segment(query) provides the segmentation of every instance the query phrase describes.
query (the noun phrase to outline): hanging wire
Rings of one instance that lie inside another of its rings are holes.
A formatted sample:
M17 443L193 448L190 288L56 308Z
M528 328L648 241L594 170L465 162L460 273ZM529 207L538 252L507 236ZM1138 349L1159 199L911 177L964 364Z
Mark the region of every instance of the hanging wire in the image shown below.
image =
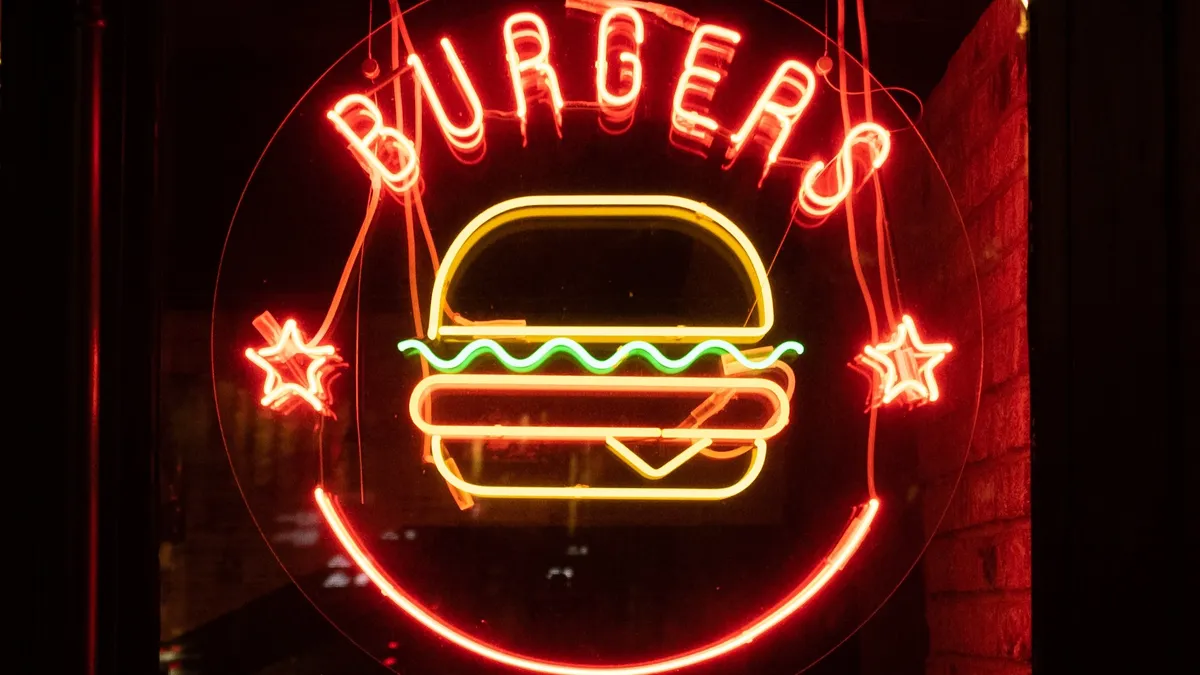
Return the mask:
M876 173L871 176L877 203L875 205L878 260L881 282L881 292L890 327L897 325L897 314L893 306L893 292L895 299L895 306L900 308L899 282L895 264L894 249L891 245L890 224L887 218L886 205L880 175ZM871 89L871 78L869 68L869 56L866 18L863 0L857 0L857 8L862 54L864 95ZM873 121L871 96L865 95L865 108L868 121Z
M829 0L823 0L824 18L824 30L823 35L826 39L824 41L824 51L823 55L827 57L829 44L828 36L829 32ZM826 79L827 83L828 79Z
M368 0L369 11L368 12L368 25L367 48L367 53L368 59L373 59L372 45L374 26L373 16L374 0Z
M872 343L879 342L879 330L875 307L862 267L858 249L856 227L854 217L854 199L852 193L844 200L848 236L849 252L856 279L863 297L869 323ZM838 0L837 26L838 64L841 103L844 131L847 135L851 127L846 72L845 27L845 0ZM876 436L878 415L878 408L872 407L869 413L867 445L867 480L868 494L872 499L877 498L874 473Z
M876 196L874 214L875 220L877 259L884 311L889 327L896 325L896 318L891 299L891 284L888 271L887 238L883 232L886 226L881 183L877 172L870 178ZM865 118L869 122L874 122L871 78L867 29L864 4L864 0L856 0L857 21L859 30L863 87L862 88Z
M924 103L920 96L911 90L901 86L889 85L890 86L874 87L869 91L873 94L879 92L900 92L906 94L914 99L918 106L918 112L916 118L912 120L912 126L919 124L924 114ZM827 73L822 76L825 82L830 89L840 94L843 93L829 78ZM847 91L845 95L852 96L860 96L866 92L859 91ZM908 126L900 129L889 129L889 132L894 133L908 130Z

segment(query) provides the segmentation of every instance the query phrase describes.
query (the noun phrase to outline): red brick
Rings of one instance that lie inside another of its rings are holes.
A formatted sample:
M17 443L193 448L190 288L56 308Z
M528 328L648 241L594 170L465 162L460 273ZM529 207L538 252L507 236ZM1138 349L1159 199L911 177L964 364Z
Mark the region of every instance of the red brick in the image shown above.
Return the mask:
M1030 664L1003 659L957 656L937 656L928 660L926 671L927 675L1030 675L1032 669Z
M1029 451L1007 455L968 465L963 470L960 483L955 490L954 479L958 476L950 475L927 486L924 502L924 515L926 532L946 532L1000 520L1021 518L1029 515ZM947 507L947 498L953 489L953 495ZM946 515L942 519L943 507Z
M976 462L1017 449L1027 448L1030 443L1030 407L1029 380L1028 375L1012 380L999 389L985 394L981 397L978 416L968 461Z
M991 4L951 59L943 78L927 101L927 117L931 116L929 110L953 116L955 106L963 100L963 90L972 90L981 71L996 61L998 55L1007 53L1014 44L1024 44L1017 32L1021 17L1017 3L1000 0Z
M1028 265L1027 251L1022 248L1012 250L991 270L980 278L979 290L985 324L992 322L1008 311L1025 304L1027 289Z
M986 325L1005 320L1019 307L1024 307L1027 296L1028 255L1025 245L1010 247L1006 254L988 269L979 269L978 285L972 275L965 240L959 235L956 245L943 249L940 265L931 261L934 254L925 252L926 266L918 276L910 274L901 276L905 298L910 304L936 308L940 316L955 317L955 339L962 341L978 333L980 317Z
M1029 380L1027 374L1010 380L998 388L986 389L979 399L977 416L974 401L978 371L974 370L977 356L965 347L955 354L962 361L959 369L952 368L958 361L948 363L940 379L945 396L939 404L948 403L954 405L937 410L943 414L933 415L917 437L919 475L928 482L934 482L958 471L965 461L976 462L1029 447L1031 435L1030 422ZM1022 350L1024 346L1024 335L1018 337Z
M978 155L982 146L992 141L1002 125L1014 111L1026 106L1025 49L1023 43L1015 43L1009 50L990 63L958 93L965 97L952 105L949 111L938 111L941 118L926 126L927 135L934 139L932 147L935 157L949 177L958 178L967 165L967 160Z
M919 470L926 487L923 497L926 532L941 528L923 559L931 649L927 675L1029 675L1030 634L1029 403L1026 295L1028 229L1026 47L1018 32L1022 14L1019 2L994 1L948 64L944 78L927 101L921 128L943 171L964 221L965 234L944 220L952 210L937 200L940 179L927 167L913 165L903 191L910 200L893 209L893 224L938 223L921 231L921 239L898 237L898 257L911 261L902 268L907 299L919 299L919 320L938 323L959 346L944 370L945 403L918 436ZM977 420L972 417L981 361L983 380ZM914 193L919 182L926 194Z
M1031 588L1030 539L1030 524L1028 518L992 526L986 526L977 531L952 533L934 538L924 556L923 563L926 592L935 593L1001 590L1022 590Z
M906 285L926 294L953 298L959 313L972 312L981 298L976 291L973 275L978 275L981 293L989 276L1006 263L1018 263L1010 255L1020 249L1022 259L1027 258L1028 226L1027 198L1028 190L1023 165L1004 180L994 194L975 210L965 224L966 239L962 229L950 224L943 226L940 241L909 252L906 258L919 260L920 264L901 269ZM1001 298L1011 307L1018 298L1024 298L1026 283L1023 278L1018 281L1010 277L1004 279L1009 294ZM1022 274L1022 269L1008 269L1009 274Z
M1003 180L990 196L971 213L964 223L970 246L970 256L966 255L961 232L955 235L958 240L945 251L951 255L943 278L960 282L974 273L983 276L990 272L1009 252L1016 248L1026 249L1028 244L1028 191L1026 167L1021 166L1011 175Z
M977 265L983 270L987 269L1015 246L1026 247L1028 240L1028 190L1027 167L1021 165L1014 174L1004 178L988 200L973 212L965 225L970 235Z
M989 196L1002 181L1027 163L1028 116L1025 107L1020 107L1007 117L996 130L993 137L969 154L961 171L949 172L951 186L960 209L966 217Z
M1025 660L1029 658L1031 639L1031 618L1030 595L1028 591L1007 591L1001 592L930 597L926 611L930 632L930 649L933 654L952 654Z
M917 442L919 475L927 483L934 482L960 470L969 453L972 428L972 413L974 406L964 402L931 421L919 433ZM952 386L947 382L943 382L943 389L947 397L954 395L960 387Z
M1026 309L1022 305L1011 315L993 325L985 335L984 346L985 359L983 386L988 388L1001 384L1018 375L1028 373L1028 329Z

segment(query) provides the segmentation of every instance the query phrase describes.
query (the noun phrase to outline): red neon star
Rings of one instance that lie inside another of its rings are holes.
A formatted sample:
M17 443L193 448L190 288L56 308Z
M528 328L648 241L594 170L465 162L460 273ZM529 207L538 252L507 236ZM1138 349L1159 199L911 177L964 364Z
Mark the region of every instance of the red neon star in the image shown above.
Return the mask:
M308 403L316 412L333 416L329 408L330 398L326 385L325 378L343 364L332 345L319 346L314 343L305 343L295 320L289 318L280 329L268 312L255 321L256 327L270 340L273 333L275 342L270 346L256 350L252 348L245 349L245 356L266 373L260 404L275 411L289 412L302 401ZM293 379L289 382L279 371L281 365L286 367ZM307 368L297 362L307 359Z
M872 379L871 407L876 407L900 400L909 405L919 405L938 400L940 393L934 374L935 367L941 363L953 347L948 343L927 344L921 341L913 320L910 316L904 315L891 340L877 345L864 347L863 353L855 357L855 363L870 370L864 370Z

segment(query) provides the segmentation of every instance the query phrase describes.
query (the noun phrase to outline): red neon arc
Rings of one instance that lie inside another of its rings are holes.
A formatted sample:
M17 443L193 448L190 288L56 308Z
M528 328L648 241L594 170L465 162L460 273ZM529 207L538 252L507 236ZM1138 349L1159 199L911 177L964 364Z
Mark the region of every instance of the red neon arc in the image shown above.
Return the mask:
M460 94L470 108L471 114L469 123L463 126L456 125L450 119L430 79L422 61L418 55L412 53L406 61L412 68L431 109L435 116L446 140L451 146L464 153L474 152L483 144L484 134L484 113L481 101L466 71L453 46L448 38L442 38L440 44L453 73Z
M561 136L562 113L565 103L562 96L555 69L549 62L550 38L545 22L536 14L529 11L511 15L504 24L504 35L507 61L512 82L517 109L516 114L520 121L523 140L525 140L528 115L526 89L535 89L548 92L558 134ZM537 52L531 56L522 57L519 42L527 46L531 41L537 44ZM526 26L518 31L517 26Z
M835 546L806 579L782 602L741 629L711 644L689 652L650 662L624 665L579 665L527 657L478 640L447 623L413 599L384 572L364 548L346 520L341 509L322 488L318 487L313 493L318 507L334 535L355 564L388 599L426 628L446 640L481 657L514 668L549 675L652 675L686 668L727 654L754 641L803 607L841 571L859 548L870 528L880 506L878 499L873 499L858 509Z
M641 91L643 79L643 68L640 56L640 46L644 41L645 28L640 15L634 8L617 6L610 8L602 15L599 26L598 49L596 65L596 82L598 103L602 111L611 121L620 122L632 116ZM626 93L616 94L609 89L609 46L618 39L633 46L634 51L623 49L619 50L618 60L622 65L620 79Z
M379 173L383 180L392 190L402 193L412 188L419 180L419 162L415 146L402 132L383 124L381 111L370 98L359 94L351 94L341 99L327 115L355 152L366 164L371 171ZM346 116L347 110L356 110L357 116L370 120L370 125L365 134L359 134ZM389 155L393 155L396 166L390 167L380 158L380 150L389 149Z
M713 142L713 135L719 127L716 121L707 115L706 109L715 94L716 86L724 75L718 68L729 63L733 58L735 47L741 40L741 35L735 31L711 24L705 24L697 28L685 58L684 65L673 99L672 120L672 132L699 143L707 148ZM709 57L704 62L710 65L700 65L701 55Z
M740 129L731 136L731 144L726 154L727 166L731 166L744 149L747 143L762 126L765 116L771 116L779 127L770 132L774 139L769 149L761 178L765 179L771 167L777 160L788 139L793 127L809 104L815 92L815 76L807 66L795 60L789 60L780 65ZM782 104L779 99L786 95L795 101L789 104Z
M853 187L867 178L883 165L890 152L890 133L878 124L867 122L853 127L847 135L839 153L832 161L835 172L833 182L836 187L831 194L823 194L815 187L818 181L827 182L826 164L818 160L806 170L802 179L796 202L797 208L809 216L822 219L834 212L850 193ZM866 173L857 182L854 170L854 149L859 144L867 146L870 157Z

